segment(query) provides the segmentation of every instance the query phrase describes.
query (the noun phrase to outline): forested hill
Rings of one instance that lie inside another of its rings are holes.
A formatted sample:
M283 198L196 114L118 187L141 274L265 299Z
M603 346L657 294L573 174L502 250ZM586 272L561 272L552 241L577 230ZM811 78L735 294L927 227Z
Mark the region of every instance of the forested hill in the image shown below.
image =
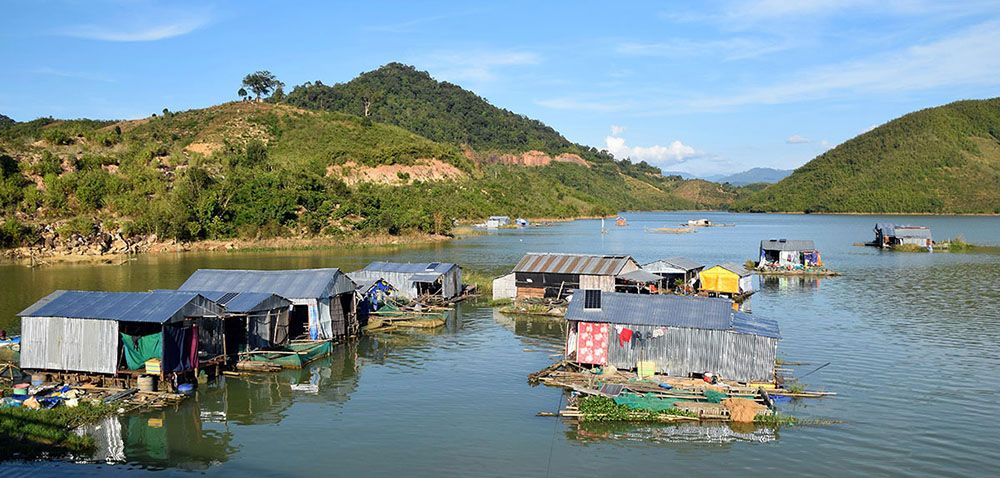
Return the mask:
M110 236L126 242L157 240L195 241L209 239L334 236L375 233L449 233L453 220L472 220L495 214L530 217L570 217L613 214L623 209L673 209L720 206L731 201L736 192L711 183L695 184L649 173L633 164L557 162L535 167L471 162L457 145L434 141L402 128L349 114L309 110L268 102L240 101L197 110L169 112L134 121L60 120L45 118L0 127L0 247L24 246L104 248Z
M1000 98L961 101L908 114L851 139L812 160L781 181L738 203L736 209L759 211L893 213L1000 213Z
M552 154L590 150L573 144L552 128L539 121L496 107L474 93L451 83L437 81L427 73L399 63L391 63L372 71L363 73L351 81L330 86L318 81L297 86L290 92L285 100L289 104L304 108L337 111L364 116L366 99L370 102L369 117L374 121L396 125L436 141L469 146L476 150L490 150L506 152L520 152L538 150Z

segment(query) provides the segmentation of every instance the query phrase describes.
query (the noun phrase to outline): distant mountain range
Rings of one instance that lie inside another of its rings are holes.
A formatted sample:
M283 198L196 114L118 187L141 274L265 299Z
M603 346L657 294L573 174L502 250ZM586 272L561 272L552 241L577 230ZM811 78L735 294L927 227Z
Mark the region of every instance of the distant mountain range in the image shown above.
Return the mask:
M741 186L750 184L763 183L771 184L776 183L791 174L793 170L785 170L761 167L757 167L742 172L731 174L718 174L701 176L681 171L663 171L663 176L678 176L685 180L698 179L719 183L728 183L734 186Z
M732 185L738 186L757 183L767 183L772 184L780 181L791 174L794 170L786 170L762 167L756 167L745 171L728 175L717 175L707 176L702 179L720 183L728 183Z

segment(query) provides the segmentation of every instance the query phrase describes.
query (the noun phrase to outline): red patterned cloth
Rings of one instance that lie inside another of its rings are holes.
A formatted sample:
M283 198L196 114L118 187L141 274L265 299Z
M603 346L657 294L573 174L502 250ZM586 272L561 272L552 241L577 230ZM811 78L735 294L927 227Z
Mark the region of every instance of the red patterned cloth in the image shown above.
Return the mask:
M580 363L603 365L607 363L608 343L609 334L608 331L608 324L604 324L580 322L578 328L578 342L577 361Z

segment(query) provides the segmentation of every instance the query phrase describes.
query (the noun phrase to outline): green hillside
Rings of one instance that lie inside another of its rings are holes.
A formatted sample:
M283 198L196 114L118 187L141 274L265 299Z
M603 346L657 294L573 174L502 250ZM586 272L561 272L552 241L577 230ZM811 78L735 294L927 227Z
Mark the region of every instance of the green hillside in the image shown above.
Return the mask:
M1000 213L1000 98L984 100L961 101L908 114L852 139L817 157L786 178L734 206L738 210L804 212L921 213Z
M364 73L349 82L328 86L319 81L297 86L290 92L285 100L288 104L304 108L337 111L363 116L365 99L370 99L369 117L374 121L397 125L431 139L452 144L468 145L477 150L515 151L519 152L534 149L550 153L575 152L579 149L553 129L536 120L496 107L477 95L454 84L436 81L427 73L399 63L390 63L376 70Z
M433 141L401 128L342 113L305 110L281 104L234 102L210 108L165 114L146 119L122 122L42 119L11 125L0 131L0 245L6 247L39 242L42 229L55 230L60 237L93 236L99 232L141 237L155 234L161 239L190 240L286 236L303 237L365 232L402 233L448 233L453 219L474 219L497 213L533 217L566 217L613 213L624 208L669 209L697 207L698 203L677 197L651 183L670 184L664 177L642 181L622 173L623 167L638 175L647 174L641 167L607 162L586 166L557 162L541 168L472 163L457 146Z

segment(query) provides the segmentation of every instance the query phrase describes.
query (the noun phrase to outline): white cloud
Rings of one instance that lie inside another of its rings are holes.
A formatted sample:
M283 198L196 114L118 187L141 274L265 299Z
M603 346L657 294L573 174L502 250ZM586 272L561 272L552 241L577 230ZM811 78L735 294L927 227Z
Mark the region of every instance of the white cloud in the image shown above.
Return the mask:
M73 26L57 31L59 35L95 40L118 42L144 42L161 40L186 35L208 24L211 19L210 11L206 9L191 9L179 10L159 8L145 11L130 11L128 14L110 18L102 24L86 24Z
M605 137L607 151L619 159L629 158L633 161L645 161L654 165L663 166L677 164L702 155L696 149L683 143L679 140L675 140L665 146L661 145L645 146L628 146L624 138L615 133L615 129L620 127L612 126L612 135Z
M786 139L786 143L791 144L804 144L809 143L812 141L808 138L797 134L793 134Z
M474 50L476 51L452 52L437 52L417 61L417 64L425 65L438 76L453 81L462 81L466 80L479 81L491 81L497 79L497 70L507 67L541 64L541 57L535 53L524 51L502 51Z
M614 136L619 136L625 131L625 127L623 126L617 125L613 125L610 127L611 131L611 135Z
M788 80L767 86L750 89L736 95L696 99L687 102L688 108L696 110L714 110L753 104L779 104L824 98L840 94L900 92L964 85L1000 85L1000 55L996 55L996 45L1000 44L1000 21L990 21L941 39L887 54L874 56L860 60L827 66L803 72Z

